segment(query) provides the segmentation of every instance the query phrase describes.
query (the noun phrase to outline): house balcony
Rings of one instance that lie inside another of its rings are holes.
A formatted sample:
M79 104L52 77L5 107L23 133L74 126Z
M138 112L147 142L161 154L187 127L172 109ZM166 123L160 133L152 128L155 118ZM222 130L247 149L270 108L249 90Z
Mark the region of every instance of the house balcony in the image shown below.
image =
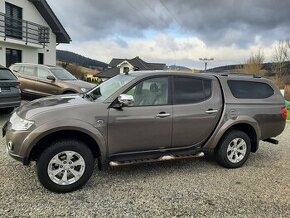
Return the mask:
M50 32L49 28L29 21L12 18L3 13L0 13L0 41L5 41L9 43L20 44L29 46L34 47L45 48L49 42L50 40Z

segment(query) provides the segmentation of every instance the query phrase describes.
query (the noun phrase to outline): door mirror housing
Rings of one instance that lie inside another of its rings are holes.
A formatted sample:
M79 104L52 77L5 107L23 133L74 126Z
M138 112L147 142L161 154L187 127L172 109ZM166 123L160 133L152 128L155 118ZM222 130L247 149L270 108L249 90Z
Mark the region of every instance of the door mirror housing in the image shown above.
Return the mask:
M47 79L53 81L54 82L56 80L54 76L50 75L49 76L48 74Z
M119 102L121 106L132 106L134 103L134 97L132 95L122 94L118 97L118 102Z

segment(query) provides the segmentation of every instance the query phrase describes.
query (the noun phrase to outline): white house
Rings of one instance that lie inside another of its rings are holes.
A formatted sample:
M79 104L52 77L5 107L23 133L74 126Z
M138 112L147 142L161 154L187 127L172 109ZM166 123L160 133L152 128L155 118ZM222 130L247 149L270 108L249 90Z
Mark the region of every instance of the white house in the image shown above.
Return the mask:
M161 63L149 63L144 61L138 56L132 59L125 59L113 58L109 64L109 68L97 75L97 77L101 78L104 80L115 76L119 74L126 73L130 71L138 71L143 70L141 71L148 70L163 70L166 66L165 64Z
M68 43L71 41L70 37L50 7L46 1L47 0L0 0L0 65L9 67L11 64L19 62L44 64L51 65L56 65L56 45L59 43Z

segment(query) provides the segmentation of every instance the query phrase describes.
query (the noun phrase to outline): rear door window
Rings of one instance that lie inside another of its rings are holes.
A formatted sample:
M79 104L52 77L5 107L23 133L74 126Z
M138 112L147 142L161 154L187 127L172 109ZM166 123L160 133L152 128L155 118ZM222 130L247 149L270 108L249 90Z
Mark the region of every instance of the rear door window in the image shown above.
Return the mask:
M269 85L265 83L260 82L248 81L233 80L229 80L228 83L230 89L232 93L235 98L244 99L264 99L269 97L273 95L275 93L274 92L273 88Z
M174 104L190 104L197 103L203 101L207 99L211 96L211 80L207 79L188 77L174 77Z
M36 76L35 67L28 66L24 66L23 68L22 66L22 74L25 75L30 76L34 76L35 77Z
M6 69L0 69L0 80L16 80L17 78L12 74L10 70Z

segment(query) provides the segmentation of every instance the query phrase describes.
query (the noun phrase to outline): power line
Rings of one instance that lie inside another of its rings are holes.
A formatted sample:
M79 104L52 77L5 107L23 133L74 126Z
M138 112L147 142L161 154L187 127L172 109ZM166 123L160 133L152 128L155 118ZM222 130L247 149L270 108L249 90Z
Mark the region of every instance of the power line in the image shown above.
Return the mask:
M156 10L155 9L151 7L151 6L147 1L143 1L144 4L151 9L152 12ZM155 13L151 13L154 14L155 16Z
M136 14L140 15L138 16L142 15L144 19L150 22L148 23L152 23L150 24L154 23L154 21L152 22L152 20L143 13L142 10L139 10L140 9L136 7L128 0L126 0L127 4L136 12L140 12L139 11L141 12Z
M161 4L172 17L176 23L178 25L180 25L178 26L182 29L188 30L187 29L183 27L181 23L179 22L177 18L169 8L169 7L166 6L165 2L162 1L164 0L159 0L159 1Z

